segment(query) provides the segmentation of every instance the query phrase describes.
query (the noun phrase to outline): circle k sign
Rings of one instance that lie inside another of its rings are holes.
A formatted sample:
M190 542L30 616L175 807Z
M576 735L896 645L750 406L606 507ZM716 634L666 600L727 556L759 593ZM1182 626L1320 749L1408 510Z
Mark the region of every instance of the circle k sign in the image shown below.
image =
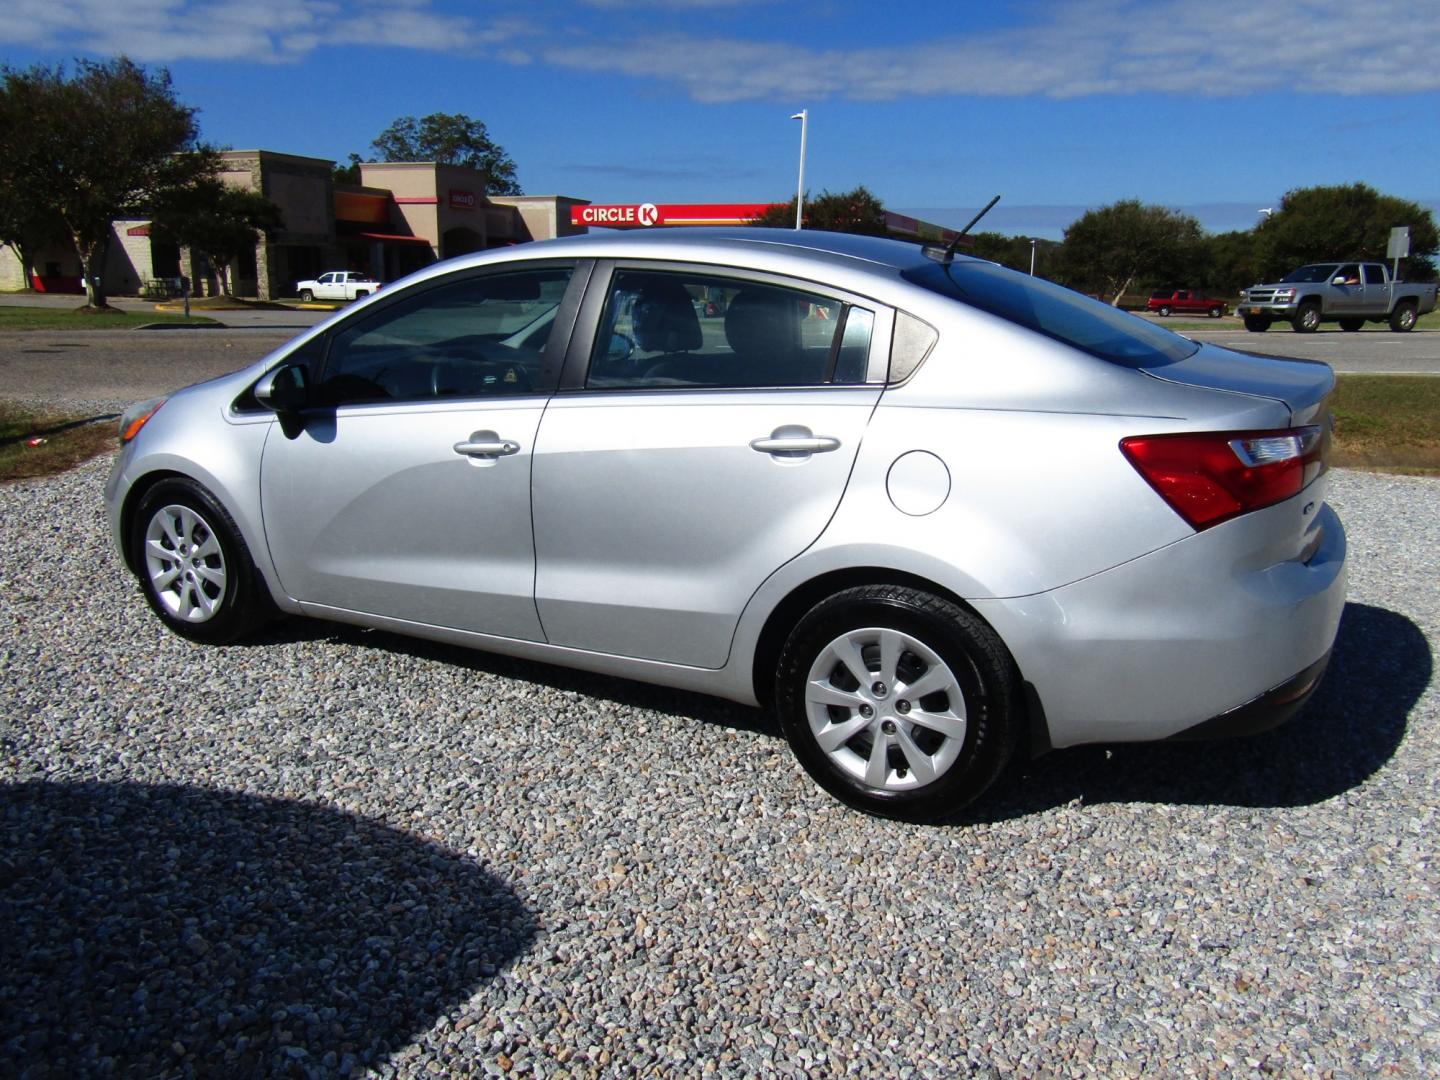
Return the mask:
M648 202L640 205L638 209L638 221L643 226L652 226L658 223L659 219L659 212L658 207L654 204Z

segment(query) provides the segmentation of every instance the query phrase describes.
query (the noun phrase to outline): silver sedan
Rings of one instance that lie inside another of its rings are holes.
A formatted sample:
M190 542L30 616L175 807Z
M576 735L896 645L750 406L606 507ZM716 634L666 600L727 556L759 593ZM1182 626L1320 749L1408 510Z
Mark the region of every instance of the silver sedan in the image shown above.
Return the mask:
M1088 742L1227 736L1276 724L1304 703L1325 668L1344 601L1345 532L1324 499L1333 375L1326 365L1240 354L1197 344L1046 282L971 259L870 237L759 230L668 230L548 241L439 263L345 311L247 369L129 410L106 498L115 541L155 613L176 632L199 642L228 643L281 613L345 621L774 707L800 764L835 797L872 812L916 821L944 817L981 793L1015 755Z

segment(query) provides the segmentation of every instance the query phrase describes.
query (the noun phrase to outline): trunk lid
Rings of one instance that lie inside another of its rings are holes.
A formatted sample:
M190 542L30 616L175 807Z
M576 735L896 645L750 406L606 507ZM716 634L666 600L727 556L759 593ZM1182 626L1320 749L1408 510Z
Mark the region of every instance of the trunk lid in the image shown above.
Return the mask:
M1326 402L1335 385L1334 371L1323 362L1242 352L1203 343L1196 352L1180 361L1142 369L1150 376L1168 382L1275 400L1289 407L1294 425L1318 423L1326 417Z

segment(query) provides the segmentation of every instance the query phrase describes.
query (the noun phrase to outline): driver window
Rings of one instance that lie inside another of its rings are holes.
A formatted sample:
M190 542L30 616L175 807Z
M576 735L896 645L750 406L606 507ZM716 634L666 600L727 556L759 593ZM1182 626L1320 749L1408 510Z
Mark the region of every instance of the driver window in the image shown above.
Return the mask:
M1337 283L1342 283L1345 285L1356 285L1360 284L1360 273L1358 264L1346 264L1340 268L1336 275ZM1340 282L1338 279L1344 279Z
M547 388L540 385L543 355L553 321L572 273L569 267L470 277L411 294L339 329L332 337L323 379L316 388L319 401L327 405L521 395Z
M615 274L586 382L587 388L751 388L864 382L873 320L873 313L832 298L766 283L682 273L629 270Z

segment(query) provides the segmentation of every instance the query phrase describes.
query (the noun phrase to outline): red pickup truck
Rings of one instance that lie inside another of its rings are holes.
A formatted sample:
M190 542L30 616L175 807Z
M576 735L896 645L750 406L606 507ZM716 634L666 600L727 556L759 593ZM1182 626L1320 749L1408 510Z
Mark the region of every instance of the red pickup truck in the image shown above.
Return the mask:
M1201 291L1181 289L1168 292L1157 292L1152 294L1147 303L1148 311L1157 313L1162 317L1167 317L1173 312L1179 312L1196 314L1204 313L1213 318L1218 318L1227 313L1227 304L1224 300L1207 297Z

